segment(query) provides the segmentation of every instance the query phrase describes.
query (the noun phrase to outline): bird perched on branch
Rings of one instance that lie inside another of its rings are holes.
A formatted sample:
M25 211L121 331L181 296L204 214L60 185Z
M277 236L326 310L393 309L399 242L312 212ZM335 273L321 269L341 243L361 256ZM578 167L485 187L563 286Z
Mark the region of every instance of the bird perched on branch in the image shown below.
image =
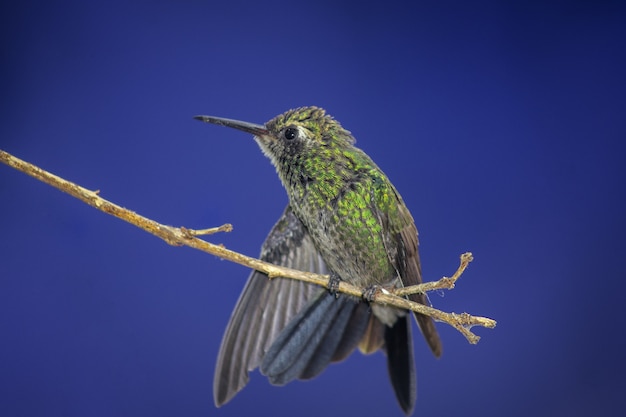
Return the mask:
M353 136L321 108L303 107L281 114L263 125L210 116L195 116L201 121L225 126L251 133L265 155L271 160L289 196L289 204L263 244L261 260L299 270L331 275L332 282L345 281L365 289L394 288L422 283L417 231L414 221L398 192L380 169L355 143ZM257 368L275 385L284 385L296 379L314 378L331 363L345 359L358 347L365 354L382 349L386 354L390 380L401 408L407 415L413 412L416 396L416 380L409 312L404 310L368 303L363 299L333 293L311 284L289 279L270 279L262 273L254 271L251 275L238 301L223 338L218 358L214 383L214 398L217 406L223 405L247 384L249 372ZM433 321L429 317L415 313L418 326L435 356L441 356L441 343ZM424 304L429 303L425 294L413 294L408 299Z

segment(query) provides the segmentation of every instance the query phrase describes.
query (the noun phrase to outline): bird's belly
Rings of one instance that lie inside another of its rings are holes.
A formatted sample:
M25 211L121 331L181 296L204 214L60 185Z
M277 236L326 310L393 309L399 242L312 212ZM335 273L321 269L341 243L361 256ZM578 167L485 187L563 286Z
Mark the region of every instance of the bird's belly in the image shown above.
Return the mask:
M392 264L380 229L367 224L366 222L348 221L335 213L322 211L309 222L304 221L317 248L329 268L343 280L362 287L368 287L374 285L394 285L398 280L398 275Z

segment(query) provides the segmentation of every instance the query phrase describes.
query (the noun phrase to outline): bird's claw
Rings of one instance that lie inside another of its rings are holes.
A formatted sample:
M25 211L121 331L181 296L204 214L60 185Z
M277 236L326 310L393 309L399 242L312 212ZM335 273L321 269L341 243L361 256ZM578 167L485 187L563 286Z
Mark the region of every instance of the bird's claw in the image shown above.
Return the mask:
M362 294L362 298L368 302L369 303L370 303L374 300L377 293L381 291L381 287L377 285L371 285L364 290Z
M333 273L332 273L329 280L328 287L330 294L335 296L337 299L339 295L338 291L341 280L339 276L337 274Z

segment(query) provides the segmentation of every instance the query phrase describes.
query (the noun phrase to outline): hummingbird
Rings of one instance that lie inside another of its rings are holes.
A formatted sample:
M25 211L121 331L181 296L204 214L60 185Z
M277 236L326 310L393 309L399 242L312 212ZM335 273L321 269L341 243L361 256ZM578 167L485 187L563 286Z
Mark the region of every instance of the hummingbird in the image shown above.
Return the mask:
M331 275L331 285L343 281L369 290L417 285L422 282L417 231L414 220L398 192L383 172L365 152L355 146L356 139L334 118L318 107L302 107L287 111L262 125L214 116L195 116L199 121L233 128L254 135L254 139L274 166L289 198L288 205L262 245L260 259L271 263L299 270ZM314 285L291 279L271 279L255 270L250 276L230 318L219 351L214 380L214 401L218 407L232 399L249 381L249 372L259 368L272 385L284 385L296 379L306 380L316 377L331 363L344 360L357 348L366 355L381 350L386 354L389 377L400 407L408 415L413 412L416 399L416 381L410 315L406 310L370 303L365 299L339 294ZM431 317L415 313L417 324L433 354L438 358L442 351L441 341ZM426 294L408 295L409 300L424 304L429 304Z

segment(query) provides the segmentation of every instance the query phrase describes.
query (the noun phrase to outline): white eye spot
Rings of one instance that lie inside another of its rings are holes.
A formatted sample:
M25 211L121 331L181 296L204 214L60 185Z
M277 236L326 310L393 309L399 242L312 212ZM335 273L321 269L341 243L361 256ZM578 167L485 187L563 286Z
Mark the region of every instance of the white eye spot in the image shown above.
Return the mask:
M298 137L301 138L305 138L307 137L307 133L305 128L301 126L297 126L298 132Z

